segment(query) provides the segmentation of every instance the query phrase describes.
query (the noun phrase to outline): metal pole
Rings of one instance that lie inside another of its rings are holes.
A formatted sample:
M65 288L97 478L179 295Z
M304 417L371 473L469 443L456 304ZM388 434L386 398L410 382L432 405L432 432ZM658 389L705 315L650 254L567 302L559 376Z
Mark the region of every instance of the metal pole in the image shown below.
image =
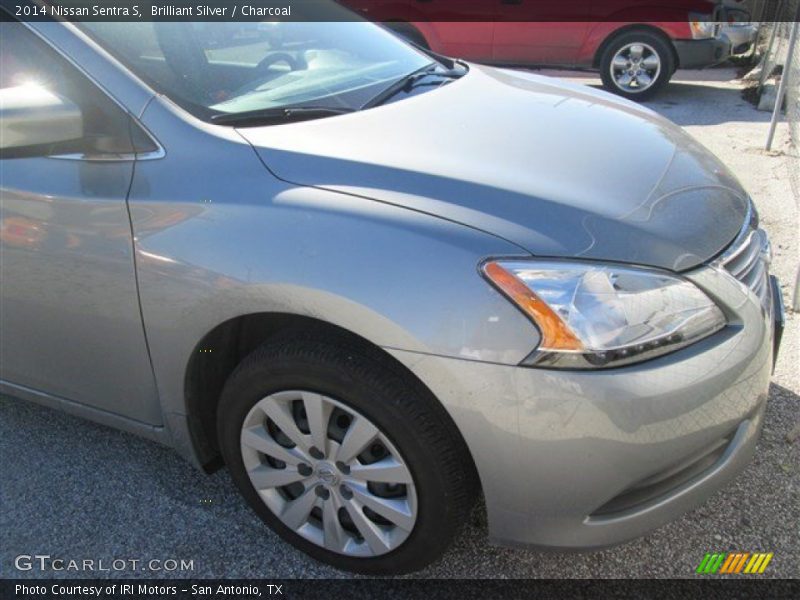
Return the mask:
M800 267L799 265L796 277L795 284L793 303L793 310L800 313Z
M782 108L788 81L791 77L791 71L795 46L797 41L798 33L800 26L800 3L795 16L795 21L792 26L787 58L783 70L774 108L766 146L766 150L770 151L772 146L777 124Z
M770 56L772 52L778 28L780 25L778 21L773 20L772 25L772 30L765 54L762 60L763 62L763 67L759 79L758 92L760 93L765 83L766 79L769 75L766 71ZM785 0L782 0L778 3L775 15L773 15L773 19L776 19L780 14Z
M765 5L765 0L753 0L754 8L751 14L751 21L761 23Z
M758 6L757 14L754 14L752 21L761 22L765 21L765 17L767 12L768 6L774 2L774 0L754 0L757 2Z

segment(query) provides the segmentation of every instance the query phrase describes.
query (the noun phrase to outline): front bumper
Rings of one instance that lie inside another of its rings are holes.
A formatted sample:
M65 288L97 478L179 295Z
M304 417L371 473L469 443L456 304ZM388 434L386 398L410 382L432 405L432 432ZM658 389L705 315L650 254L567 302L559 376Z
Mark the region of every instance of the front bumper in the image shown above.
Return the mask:
M390 351L432 389L452 416L469 446L481 479L489 517L490 537L501 543L567 548L601 547L634 538L693 509L740 472L752 457L762 423L773 358L773 317L749 291L721 269L706 267L688 275L726 310L729 327L688 349L635 366L596 372L557 371L482 363L394 350Z
M678 67L685 69L700 69L718 64L728 59L731 54L731 44L729 39L724 35L717 38L701 40L676 40L673 42L678 56Z
M738 55L745 54L750 51L756 39L758 32L758 27L751 23L741 24L731 24L723 26L723 32L728 38L730 42L732 55Z

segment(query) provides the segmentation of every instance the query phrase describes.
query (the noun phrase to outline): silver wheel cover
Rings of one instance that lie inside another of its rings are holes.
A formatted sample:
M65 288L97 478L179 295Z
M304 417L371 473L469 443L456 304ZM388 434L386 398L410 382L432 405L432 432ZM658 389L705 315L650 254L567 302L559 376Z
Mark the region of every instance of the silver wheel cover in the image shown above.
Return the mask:
M622 90L629 93L640 93L650 88L658 79L661 73L662 66L660 58L655 49L646 43L638 42L628 44L619 49L613 57L609 68L611 77L617 87Z
M297 390L273 393L256 403L244 419L239 442L245 469L253 486L270 511L288 527L306 539L328 550L348 556L371 557L385 554L399 547L410 535L417 519L417 496L411 473L403 458L384 433L367 418L342 402L314 392Z

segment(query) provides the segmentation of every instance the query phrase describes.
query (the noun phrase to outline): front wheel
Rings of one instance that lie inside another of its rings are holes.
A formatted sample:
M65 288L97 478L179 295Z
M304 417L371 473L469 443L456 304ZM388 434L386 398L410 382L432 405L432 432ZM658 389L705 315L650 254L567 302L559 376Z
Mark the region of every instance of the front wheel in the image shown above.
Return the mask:
M218 431L222 453L237 486L259 516L282 537L316 559L341 569L372 574L396 574L420 569L441 556L467 516L475 490L475 478L465 444L442 407L434 399L387 360L356 348L320 340L296 339L265 345L244 360L226 383L218 411Z
M626 98L637 101L648 99L657 93L670 79L675 69L675 60L669 44L658 35L643 31L623 34L614 39L605 49L601 58L601 78L606 89Z

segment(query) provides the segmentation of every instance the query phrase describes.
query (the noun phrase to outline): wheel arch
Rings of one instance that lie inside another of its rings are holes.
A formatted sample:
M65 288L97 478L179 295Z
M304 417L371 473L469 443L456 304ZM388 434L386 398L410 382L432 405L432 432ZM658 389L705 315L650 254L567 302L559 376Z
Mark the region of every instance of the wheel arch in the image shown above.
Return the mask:
M679 68L679 57L670 36L657 26L640 23L626 25L614 30L606 36L594 54L592 66L596 69L600 67L603 55L610 44L620 36L632 32L644 32L656 35L662 39L670 49L676 69Z
M295 314L275 312L263 312L240 315L219 324L205 334L197 343L186 367L184 379L184 392L189 433L200 464L209 472L222 466L217 437L217 409L225 382L242 360L261 345L284 336L311 335L355 347L391 370L419 392L432 400L449 419L470 457L471 467L480 486L480 480L472 453L461 432L443 404L415 374L385 350L359 335L341 327L319 319Z

